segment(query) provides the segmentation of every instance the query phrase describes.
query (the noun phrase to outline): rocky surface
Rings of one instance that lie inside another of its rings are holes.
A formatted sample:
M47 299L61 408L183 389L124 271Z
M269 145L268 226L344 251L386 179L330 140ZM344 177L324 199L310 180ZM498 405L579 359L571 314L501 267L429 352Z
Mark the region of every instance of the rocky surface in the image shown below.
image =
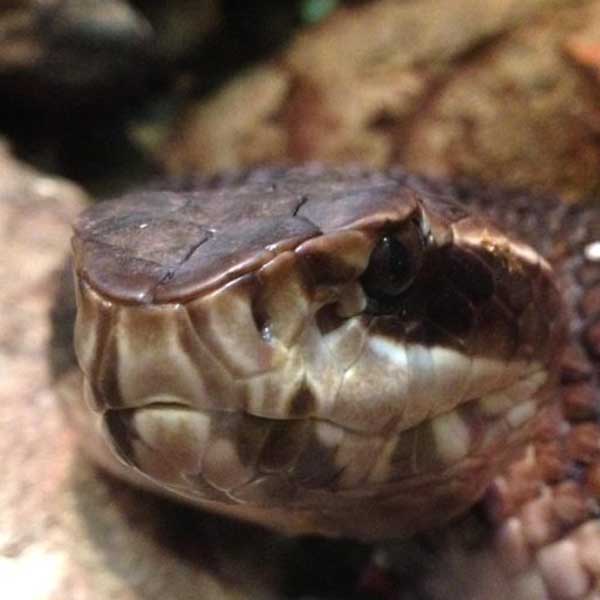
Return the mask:
M550 189L574 196L599 190L598 88L576 63L586 62L588 72L598 68L588 48L600 35L600 3L533 0L526 2L441 2L437 0L404 3L382 0L340 9L318 26L301 30L278 56L237 76L207 98L190 98L163 145L158 144L154 151L169 172L179 173L191 169L211 172L270 161L291 162L311 160L366 163L377 167L397 163L431 174L463 175L524 186ZM581 48L586 39L588 52Z

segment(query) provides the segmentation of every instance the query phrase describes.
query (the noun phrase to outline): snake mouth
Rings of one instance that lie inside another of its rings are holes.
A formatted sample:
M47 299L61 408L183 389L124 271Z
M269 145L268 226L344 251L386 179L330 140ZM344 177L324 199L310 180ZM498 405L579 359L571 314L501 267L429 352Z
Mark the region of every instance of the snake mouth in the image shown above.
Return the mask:
M412 485L438 478L445 481L467 459L472 462L498 461L497 454L507 461L507 447L517 448L535 424L539 406L545 402L547 374L544 370L533 370L509 386L464 403L455 409L424 420L409 428L373 433L353 431L337 423L318 418L278 420L241 413L201 410L162 398L154 398L146 405L134 408L105 410L103 418L107 439L121 460L153 479L170 488L220 501L261 506L304 506L327 494L337 499L376 496L394 487Z

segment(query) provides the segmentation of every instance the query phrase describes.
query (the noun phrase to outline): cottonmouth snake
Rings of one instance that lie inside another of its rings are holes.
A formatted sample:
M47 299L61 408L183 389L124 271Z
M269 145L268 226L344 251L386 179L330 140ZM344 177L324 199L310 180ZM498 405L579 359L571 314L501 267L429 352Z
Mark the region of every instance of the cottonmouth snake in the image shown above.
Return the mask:
M75 329L76 356L84 375L72 369L65 404L72 420L83 433L86 448L106 467L138 483L224 513L292 533L316 533L370 540L408 535L444 523L472 506L487 490L486 513L495 528L498 553L518 555L516 570L526 568L537 550L573 533L583 523L594 528L600 487L600 429L598 425L600 344L600 218L597 207L569 206L552 198L534 203L528 196L430 180L395 171L385 174L346 169L309 168L260 170L235 180L134 193L90 208L76 223L73 244L78 314ZM526 511L543 499L546 528L532 536L527 528ZM595 565L580 562L589 588ZM106 452L107 438L121 461Z

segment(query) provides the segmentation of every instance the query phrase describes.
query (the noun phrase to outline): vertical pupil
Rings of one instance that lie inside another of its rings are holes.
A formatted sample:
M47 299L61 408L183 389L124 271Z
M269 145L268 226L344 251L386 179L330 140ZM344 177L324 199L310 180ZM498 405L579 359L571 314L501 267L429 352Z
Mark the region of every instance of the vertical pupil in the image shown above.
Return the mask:
M387 258L389 276L394 284L399 285L403 284L410 275L410 262L408 253L406 247L401 243L392 237L386 236L383 241Z

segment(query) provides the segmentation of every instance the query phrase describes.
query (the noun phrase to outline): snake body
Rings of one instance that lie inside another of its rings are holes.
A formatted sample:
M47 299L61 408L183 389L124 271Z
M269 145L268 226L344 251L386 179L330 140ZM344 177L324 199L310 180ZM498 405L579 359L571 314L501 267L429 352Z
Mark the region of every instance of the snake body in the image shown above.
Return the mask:
M555 201L537 205L516 193L503 205L493 202L494 195L401 173L306 167L257 171L242 178L201 187L139 192L89 208L74 226L73 249L78 312L75 329L75 349L81 372L76 378L90 411L74 393L68 405L93 454L110 468L135 481L210 509L292 533L313 533L369 539L403 536L446 522L476 502L496 478L496 497L499 481L510 482L510 466L526 446L557 441L551 422L564 434L570 427L557 411L561 397L574 419L594 420L598 412L597 378L600 353L600 218L594 208L586 212ZM585 477L585 469L566 468L562 478ZM121 466L106 453L105 438L121 460ZM564 457L570 468L582 461Z

